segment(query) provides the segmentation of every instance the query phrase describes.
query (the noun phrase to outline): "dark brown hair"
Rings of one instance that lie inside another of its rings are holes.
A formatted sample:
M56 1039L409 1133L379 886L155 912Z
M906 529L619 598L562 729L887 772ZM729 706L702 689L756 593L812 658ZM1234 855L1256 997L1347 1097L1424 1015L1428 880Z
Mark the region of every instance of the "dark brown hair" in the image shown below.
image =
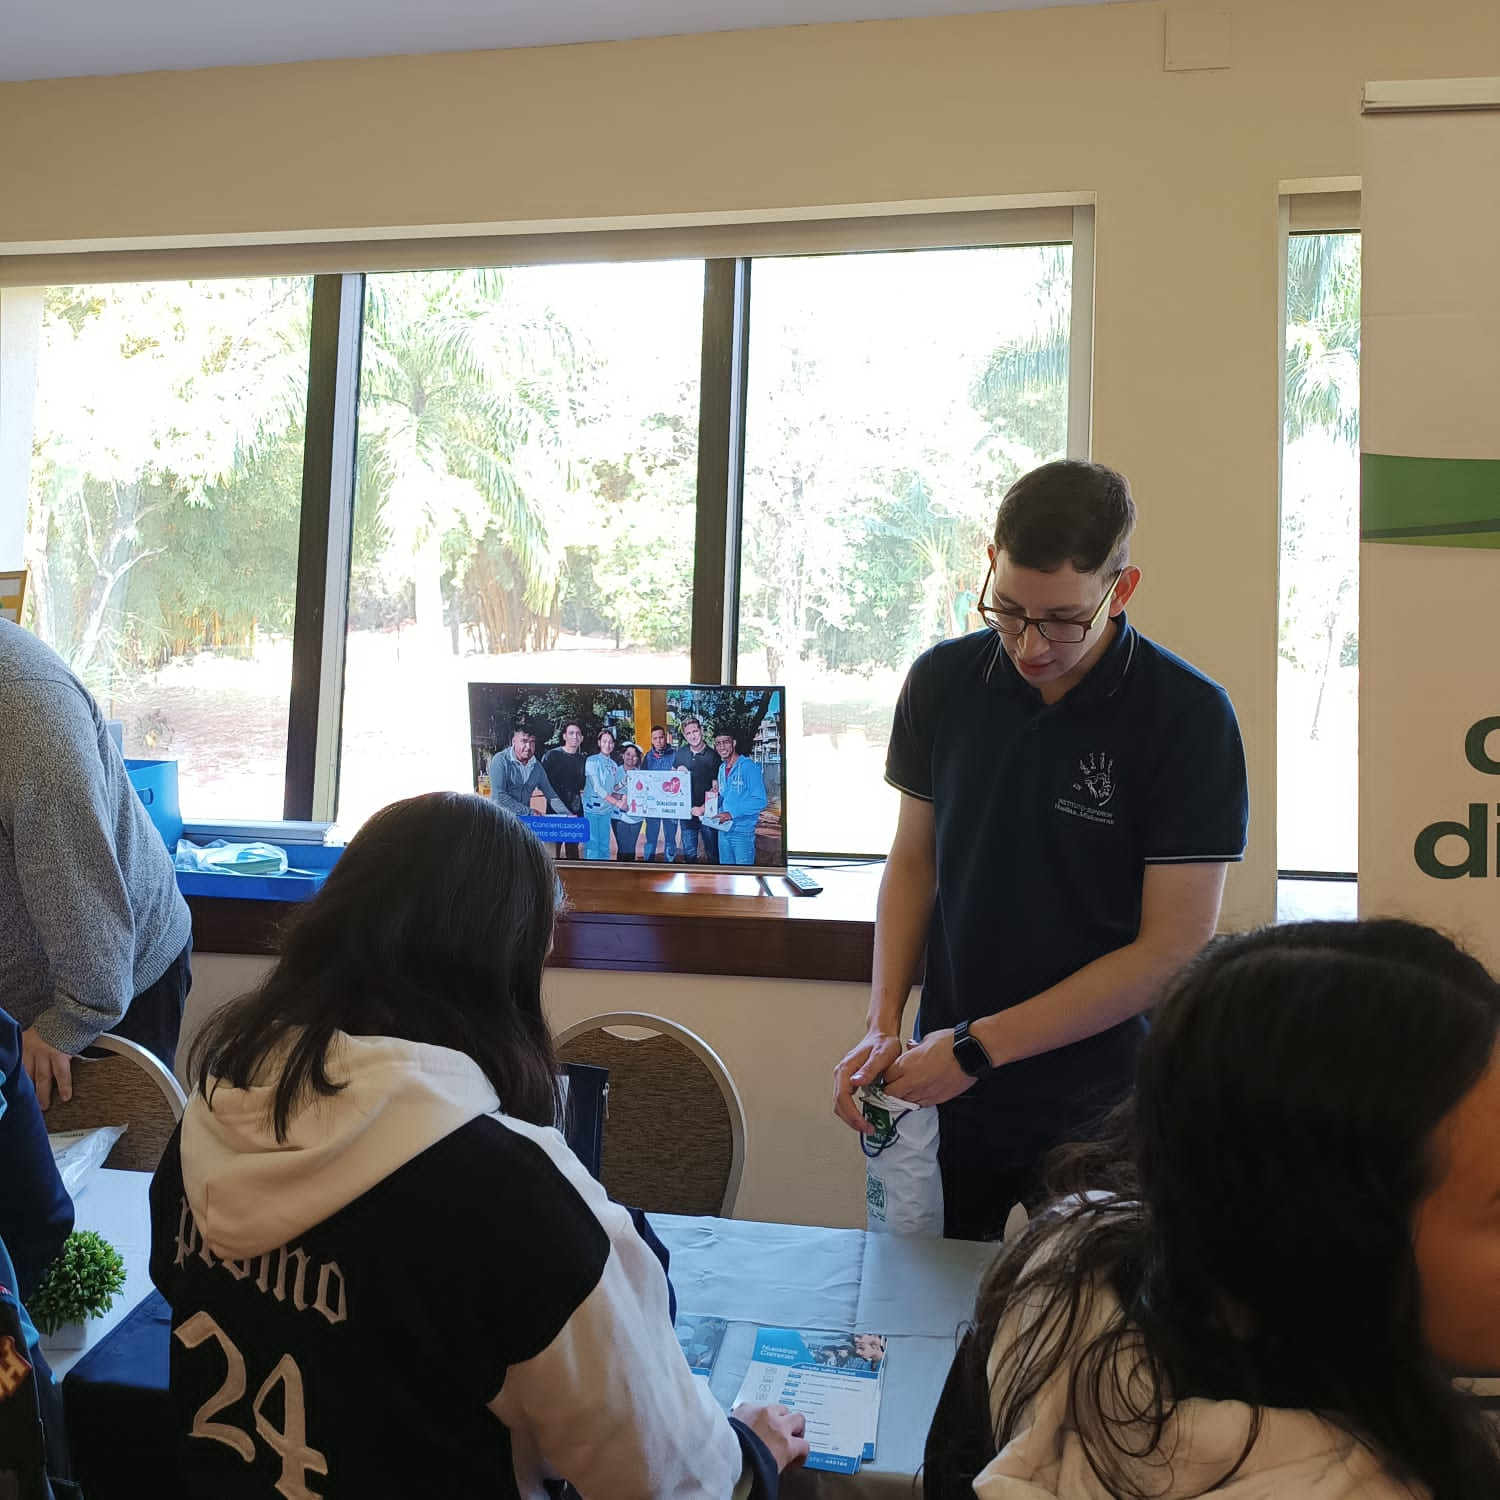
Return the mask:
M1115 470L1082 460L1059 460L1030 471L1015 482L1001 501L994 532L995 546L1016 566L1050 573L1068 563L1080 573L1117 573L1126 565L1136 513L1127 479Z
M1140 1500L1160 1492L1173 1456L1162 1448L1177 1401L1196 1397L1244 1402L1253 1410L1240 1460L1207 1489L1226 1482L1251 1452L1267 1407L1312 1411L1352 1433L1400 1480L1417 1483L1435 1500L1486 1500L1500 1493L1500 1450L1484 1416L1424 1344L1420 1280L1412 1240L1416 1210L1444 1170L1434 1138L1439 1126L1492 1062L1500 1024L1500 989L1477 961L1433 929L1396 919L1289 924L1221 940L1189 965L1167 990L1141 1054L1135 1097L1118 1112L1107 1140L1058 1154L1052 1184L1069 1194L1001 1254L988 1273L929 1436L923 1492L932 1500L971 1496L973 1476L1020 1431L1042 1387L1061 1373L1069 1379L1069 1409L1089 1465L1108 1494ZM985 1366L1008 1312L1037 1312L1021 1335L994 1391ZM1098 1333L1084 1333L1097 1288L1111 1291L1119 1306Z
M562 894L555 868L540 842L515 816L485 798L441 791L390 804L364 825L288 932L282 955L261 986L228 1006L208 1024L191 1051L190 1070L209 1102L216 1083L240 1089L273 1083L270 1114L278 1140L285 1140L291 1118L311 1097L336 1094L343 1086L328 1073L335 1033L392 1037L454 1049L472 1058L490 1081L506 1113L537 1125L553 1125L558 1117L557 1065L541 1002L542 975Z

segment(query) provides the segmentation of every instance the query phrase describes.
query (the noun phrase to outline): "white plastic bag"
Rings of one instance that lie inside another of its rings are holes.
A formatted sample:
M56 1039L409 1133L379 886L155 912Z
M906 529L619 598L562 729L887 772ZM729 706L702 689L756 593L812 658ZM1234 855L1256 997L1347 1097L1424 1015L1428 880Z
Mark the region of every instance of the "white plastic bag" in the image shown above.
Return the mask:
M284 875L290 865L285 849L262 841L237 842L215 839L202 846L184 838L178 841L174 858L175 869L193 872L269 876Z
M876 1126L876 1134L860 1137L866 1160L867 1227L872 1232L941 1237L943 1230L943 1195L938 1163L939 1118L937 1109L920 1107L886 1094L878 1085L859 1089L858 1100L866 1119Z
M92 1129L48 1134L54 1160L66 1190L74 1199L80 1194L95 1170L101 1166L127 1127L123 1124Z

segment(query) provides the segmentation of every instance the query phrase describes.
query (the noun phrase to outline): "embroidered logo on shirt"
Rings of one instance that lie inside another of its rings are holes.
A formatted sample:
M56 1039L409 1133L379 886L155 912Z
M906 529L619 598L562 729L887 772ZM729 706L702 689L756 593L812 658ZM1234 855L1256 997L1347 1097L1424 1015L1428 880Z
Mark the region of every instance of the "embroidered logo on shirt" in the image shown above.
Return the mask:
M1070 788L1076 796L1060 796L1054 805L1056 811L1087 821L1113 827L1116 821L1114 813L1107 805L1117 792L1113 760L1103 751L1089 754L1079 761L1077 776Z
M1080 781L1074 783L1074 791L1087 791L1096 806L1102 807L1110 801L1116 789L1113 772L1113 762L1104 752L1095 752L1079 762Z

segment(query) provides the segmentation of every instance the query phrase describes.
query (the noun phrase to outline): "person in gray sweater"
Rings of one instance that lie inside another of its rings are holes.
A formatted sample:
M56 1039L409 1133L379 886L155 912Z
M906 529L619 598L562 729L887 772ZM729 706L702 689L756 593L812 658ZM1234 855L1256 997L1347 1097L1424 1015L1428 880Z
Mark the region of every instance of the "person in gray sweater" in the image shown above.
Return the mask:
M177 888L172 859L132 784L94 698L55 652L29 632L0 619L0 731L6 742L0 758L0 1005L22 1024L23 1064L45 1109L55 1088L64 1100L71 1097L70 1059L108 1030L139 1041L172 1066L189 975L191 915Z

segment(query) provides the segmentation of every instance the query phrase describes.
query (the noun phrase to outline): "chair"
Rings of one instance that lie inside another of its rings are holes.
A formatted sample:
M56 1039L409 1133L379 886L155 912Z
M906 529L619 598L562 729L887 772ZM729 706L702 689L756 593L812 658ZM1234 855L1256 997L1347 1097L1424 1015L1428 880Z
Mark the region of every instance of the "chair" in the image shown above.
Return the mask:
M722 1061L702 1039L675 1022L654 1015L618 1012L592 1017L564 1029L555 1040L558 1056L564 1062L589 1064L609 1069L601 1181L614 1200L650 1212L732 1216L743 1168L746 1124L740 1096Z
M101 1035L86 1054L72 1060L73 1097L67 1103L55 1098L45 1117L49 1134L124 1124L127 1128L104 1161L106 1167L153 1172L186 1105L186 1096L172 1074L156 1056L133 1041L107 1034Z

